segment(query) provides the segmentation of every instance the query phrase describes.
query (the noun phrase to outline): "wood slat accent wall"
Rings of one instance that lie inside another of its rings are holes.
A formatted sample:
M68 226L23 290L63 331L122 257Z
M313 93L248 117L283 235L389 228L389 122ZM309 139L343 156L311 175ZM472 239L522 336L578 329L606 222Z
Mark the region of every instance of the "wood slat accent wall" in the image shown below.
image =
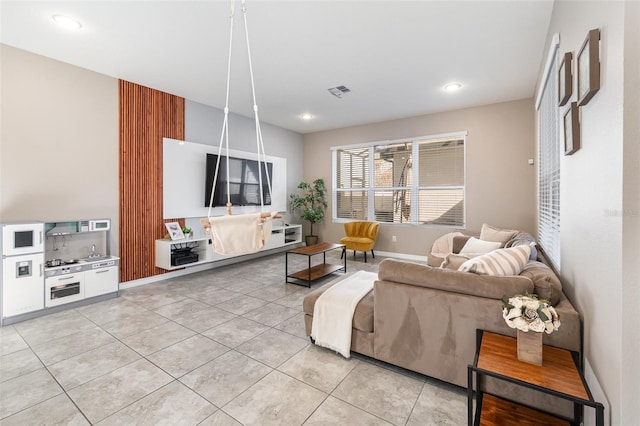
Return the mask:
M166 232L165 222L178 221L184 226L184 219L180 218L163 220L162 214L163 202L163 137L184 140L184 98L178 97L119 79L119 195L120 227L119 231L120 275L120 281L125 282L159 274L165 271L155 267L155 240L164 236Z

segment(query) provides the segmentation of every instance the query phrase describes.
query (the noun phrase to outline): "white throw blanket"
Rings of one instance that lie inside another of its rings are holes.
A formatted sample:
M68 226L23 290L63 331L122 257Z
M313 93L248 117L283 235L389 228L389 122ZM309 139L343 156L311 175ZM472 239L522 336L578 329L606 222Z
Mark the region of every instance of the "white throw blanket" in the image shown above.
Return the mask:
M363 297L373 289L374 282L377 278L377 273L363 271L359 271L326 290L315 302L311 336L315 341L316 345L335 350L346 358L350 358L350 353L353 317L356 306Z
M268 217L262 222L260 213L249 213L247 214L218 216L209 218L210 228L214 251L220 254L229 255L238 255L254 253L263 248L265 242L271 234L272 224L272 217Z

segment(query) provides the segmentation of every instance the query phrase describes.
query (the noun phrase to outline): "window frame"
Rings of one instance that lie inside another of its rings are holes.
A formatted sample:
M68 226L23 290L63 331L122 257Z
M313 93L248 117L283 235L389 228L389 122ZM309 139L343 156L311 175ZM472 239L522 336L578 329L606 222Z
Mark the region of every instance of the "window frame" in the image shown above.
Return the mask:
M411 206L410 221L402 223L394 222L378 222L386 226L417 226L426 228L447 229L466 229L467 217L467 184L467 131L454 132L389 140L383 140L358 144L343 145L330 147L332 159L332 178L331 207L332 223L346 223L355 219L337 217L338 199L338 192L356 192L363 191L367 193L367 219L361 220L377 221L375 215L375 191L386 191L409 190L411 197ZM420 142L448 139L463 139L463 184L450 186L419 186L419 180L419 153ZM413 160L413 179L409 186L402 187L375 187L375 148L396 144L410 141L412 148L411 153ZM427 189L462 189L463 201L462 221L461 225L439 224L424 224L419 221L419 214L418 191ZM359 188L338 188L338 150L368 148L368 158L369 178L366 186Z

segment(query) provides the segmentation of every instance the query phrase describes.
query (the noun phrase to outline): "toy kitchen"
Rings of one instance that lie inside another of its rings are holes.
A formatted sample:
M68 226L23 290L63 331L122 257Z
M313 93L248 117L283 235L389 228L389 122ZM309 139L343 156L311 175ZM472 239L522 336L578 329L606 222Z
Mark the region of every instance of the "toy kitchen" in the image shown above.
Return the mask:
M117 297L119 286L119 257L111 256L110 243L111 221L108 219L55 222L10 223L1 224L2 256L1 274L2 278L0 325L5 325L66 309Z

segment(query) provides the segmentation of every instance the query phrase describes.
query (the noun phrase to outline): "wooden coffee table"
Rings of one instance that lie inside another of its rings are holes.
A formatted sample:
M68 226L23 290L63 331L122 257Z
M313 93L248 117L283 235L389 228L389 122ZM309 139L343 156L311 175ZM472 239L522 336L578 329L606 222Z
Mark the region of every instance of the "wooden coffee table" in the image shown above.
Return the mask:
M285 265L286 283L288 283L310 287L312 282L318 279L338 271L347 272L346 267L346 260L347 256L343 256L344 260L343 265L326 263L326 252L337 249L345 250L346 246L343 244L320 243L310 246L302 247L287 251L285 259ZM288 269L288 258L289 254L304 255L308 256L308 268L289 274ZM311 266L311 257L318 254L323 254L323 263ZM301 281L306 283L302 285Z

